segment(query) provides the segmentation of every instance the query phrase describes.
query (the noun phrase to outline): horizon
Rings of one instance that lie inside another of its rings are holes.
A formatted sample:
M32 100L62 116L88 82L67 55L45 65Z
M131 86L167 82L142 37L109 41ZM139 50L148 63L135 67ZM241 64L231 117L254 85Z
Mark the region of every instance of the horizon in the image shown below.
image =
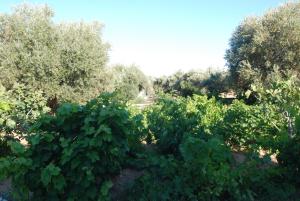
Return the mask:
M231 0L226 2L213 0L209 2L189 0L190 1L167 1L161 2L157 0L151 1L119 1L93 0L88 3L82 2L73 2L69 0L64 1L52 0L37 0L31 1L14 0L7 2L0 2L0 12L5 13L10 12L13 6L21 3L42 4L46 4L53 9L55 14L53 18L55 22L70 21L100 21L104 26L102 31L103 41L111 45L109 53L109 65L121 64L138 66L146 75L154 77L169 75L179 71L186 72L192 70L205 70L210 67L220 69L226 69L224 57L231 35L244 18L250 16L259 16L269 9L277 7L288 1L282 0L271 0L262 2L258 0L246 1Z

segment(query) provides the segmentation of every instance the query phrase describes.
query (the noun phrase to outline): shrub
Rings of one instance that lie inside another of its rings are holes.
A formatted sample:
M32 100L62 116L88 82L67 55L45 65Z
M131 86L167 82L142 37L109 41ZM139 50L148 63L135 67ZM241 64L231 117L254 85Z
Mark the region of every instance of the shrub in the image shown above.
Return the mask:
M150 159L150 166L143 176L137 180L135 184L129 188L127 200L137 200L141 201L152 200L160 200L164 201L175 200L216 200L229 201L233 200L240 201L252 201L256 200L265 201L270 200L274 201L283 200L295 200L297 197L296 188L285 179L282 169L270 166L267 169L268 162L264 159L260 159L257 154L252 154L246 155L246 160L243 164L238 164L234 161L230 150L221 139L214 137L207 140L191 137L187 137L180 146L180 157L175 158L171 155L154 157Z
M113 176L118 174L127 157L126 153L130 150L128 140L132 134L130 130L132 127L129 116L124 104L117 101L111 95L105 94L96 99L92 100L83 106L75 104L65 104L60 107L55 116L46 115L39 119L32 129L32 133L28 138L29 147L25 147L17 143L12 143L12 149L15 155L1 159L0 173L12 177L13 183L16 187L14 193L16 200L25 200L29 197L27 193L32 192L32 196L29 200L75 200L105 200L109 199L109 190L112 185L111 180Z
M2 136L0 138L0 158L3 157L4 157L8 155L11 153L10 148L10 147L7 140Z
M275 146L275 145L271 143L276 142L281 139L281 131L285 128L284 124L284 120L282 116L278 114L275 106L269 105L256 105L250 106L245 104L241 101L234 101L228 108L225 114L224 119L218 126L217 131L219 135L223 136L225 141L235 148L258 148L261 146L267 148L271 148Z
M2 88L2 92L0 89L0 131L11 132L22 134L26 133L28 129L37 118L41 115L48 112L50 109L46 106L47 102L46 98L44 96L43 92L38 90L34 90L25 86L21 84L15 84L12 89L7 91Z
M0 131L2 131L2 132L6 130L15 128L16 123L10 118L11 110L12 110L11 105L8 101L5 101L1 100L0 103Z
M156 157L152 158L150 167L146 173L135 183L129 191L127 200L137 200L141 201L152 200L160 200L164 201L175 200L228 200L251 200L252 192L243 192L239 185L240 178L235 170L233 169L234 163L230 150L219 138L213 138L206 141L204 140L192 137L188 137L180 146L180 158L174 158L172 155Z
M278 158L279 165L283 167L286 171L287 175L286 173L287 178L294 183L296 183L299 187L300 185L300 160L299 156L300 152L300 115L299 115L295 117L295 122L296 136L290 139L285 142L282 142L282 146L281 147L277 158Z
M286 173L286 178L292 182L292 183L296 183L299 187L300 185L300 178L299 180L300 174L300 169L299 171L300 165L300 161L299 157L300 151L300 137L296 135L296 137L287 141L281 148L277 158L280 166L284 168Z
M186 100L183 98L177 97L179 98L173 98L170 96L165 96L160 98L159 98L157 102L147 110L146 115L149 132L153 135L159 150L163 153L174 153L178 152L178 145L180 144L184 134L193 128L193 124L190 118L187 117L186 106Z
M147 124L150 134L152 134L160 151L164 153L178 153L179 146L186 135L198 136L200 138L206 138L207 135L212 135L215 126L222 120L223 114L223 107L219 104L218 104L214 98L209 99L205 96L194 95L193 97L187 98L178 97L176 98L167 95L162 97L151 107L146 112Z
M232 156L230 150L224 143L216 138L212 138L207 141L190 137L180 146L181 154L183 158L184 162L180 174L181 175L184 188L190 195L185 199L190 200L213 200L219 198L222 200L226 200L228 195L228 186L231 181L231 173L230 171L232 163L233 165Z
M226 109L224 106L217 102L215 98L213 97L209 99L205 96L193 95L192 98L188 98L187 105L187 112L189 117L191 118L195 118L197 122L193 130L198 132L204 133L210 135L214 135L215 129L215 127L221 123L223 119Z

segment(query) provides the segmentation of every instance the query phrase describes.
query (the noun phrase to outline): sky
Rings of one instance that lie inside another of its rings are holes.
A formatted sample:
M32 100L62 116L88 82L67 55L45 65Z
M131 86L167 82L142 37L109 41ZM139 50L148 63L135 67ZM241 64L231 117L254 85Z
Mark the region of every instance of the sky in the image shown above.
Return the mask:
M210 67L221 69L226 68L226 62L224 59L225 52L228 47L229 40L236 27L240 24L245 17L261 15L270 8L274 8L282 4L287 1L281 0L84 0L0 0L0 12L10 12L12 7L20 3L47 4L54 10L55 14L54 21L59 22L90 21L98 21L105 25L102 33L104 41L108 42L111 46L109 53L109 65L120 64L129 65L133 64L137 66L146 74L155 77L165 75L169 75L179 70L186 71L199 69L204 70Z

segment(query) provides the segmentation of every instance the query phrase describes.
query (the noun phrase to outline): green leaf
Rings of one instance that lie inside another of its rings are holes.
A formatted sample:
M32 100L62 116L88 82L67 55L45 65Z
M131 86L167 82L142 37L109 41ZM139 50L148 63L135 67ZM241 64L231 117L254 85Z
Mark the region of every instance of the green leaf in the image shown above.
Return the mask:
M93 162L98 161L100 159L98 153L94 151L90 151L92 152L89 152L85 155Z
M246 98L249 98L252 92L250 91L252 90L247 90L245 93Z
M22 154L25 152L25 147L19 142L14 141L10 141L9 144L13 153L17 155Z
M30 138L30 142L32 146L38 145L40 141L40 136L38 135L34 135Z
M5 120L4 118L0 118L0 125L3 126L4 126Z
M14 120L8 119L6 121L6 126L12 129L16 127L16 122Z
M60 191L66 186L66 182L63 176L61 175L58 176L53 178L53 180L54 188L58 190L59 191Z
M108 195L109 191L113 185L113 184L110 180L108 181L103 182L103 184L102 184L100 192L101 192L101 195L106 196Z
M5 102L0 101L0 110L7 111L9 111L11 109L9 104Z
M106 133L111 134L111 130L108 126L101 124L103 125L99 125L101 126L96 130L96 134L98 134L102 132Z
M45 187L46 186L50 184L48 183L50 183L53 176L57 176L59 175L61 170L59 169L61 168L57 167L52 163L50 163L47 167L42 170L41 175L41 180Z
M103 140L109 142L113 141L112 140L112 134L110 133L105 133L103 137Z

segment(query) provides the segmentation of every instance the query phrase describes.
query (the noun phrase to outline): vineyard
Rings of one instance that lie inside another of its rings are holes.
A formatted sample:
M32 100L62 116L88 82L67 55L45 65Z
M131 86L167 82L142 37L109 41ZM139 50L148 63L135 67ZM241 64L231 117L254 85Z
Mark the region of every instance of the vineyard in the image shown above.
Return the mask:
M260 17L247 18L238 26L231 39L225 57L228 63L228 71L205 72L191 71L186 73L180 72L154 79L146 76L135 66L108 66L108 45L101 39L101 26L97 23L57 23L52 19L54 14L48 6L19 5L12 13L0 15L0 201L276 201L300 201L300 37L300 2L284 4Z
M165 200L296 200L300 197L299 184L300 123L299 108L300 89L294 86L295 82L291 79L276 83L273 89L256 88L248 93L254 93L261 98L257 104L247 105L239 99L228 105L214 98L196 95L186 98L163 95L159 96L153 104L141 110L120 100L113 94L104 94L84 105L66 103L59 106L55 114L43 114L34 121L28 132L19 137L26 140L26 145L15 139L2 141L0 170L2 179L12 178L12 194L15 200L111 200ZM134 171L133 179L125 179L121 188L115 191L118 175L125 170ZM1 120L7 129L17 130L20 125L8 117ZM1 115L8 113L10 108L18 109L18 104L11 106L11 102L1 102ZM43 102L36 100L35 104L42 106Z

